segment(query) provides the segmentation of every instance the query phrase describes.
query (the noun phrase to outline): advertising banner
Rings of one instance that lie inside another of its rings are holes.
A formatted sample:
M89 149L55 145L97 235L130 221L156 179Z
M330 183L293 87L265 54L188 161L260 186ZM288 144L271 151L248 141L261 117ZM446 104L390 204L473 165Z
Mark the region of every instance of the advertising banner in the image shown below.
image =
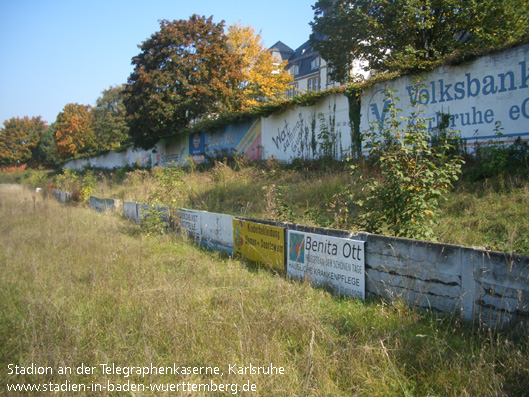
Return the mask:
M238 219L233 219L234 256L239 256L245 258L262 266L268 266L281 271L285 269L285 237L284 228Z
M397 92L393 95L401 99L396 107L402 109L398 117L410 116L418 111L417 106L424 111L423 117L431 134L437 133L442 125L448 122L447 129L458 131L465 144L469 146L500 138L505 142L512 142L519 137L523 141L529 141L529 45L526 44L513 49L483 57L456 67L450 66L441 67L423 75L423 80L419 82L411 75L387 82L375 84L362 92L361 131L369 130L371 124L382 125L391 117L388 111L389 101L385 91L390 86Z
M338 293L365 299L365 257L364 242L355 240L288 230L288 244L289 248L287 262L287 273L295 278L308 278L312 283L320 285L329 285Z
M178 209L177 213L179 220L179 225L182 230L183 231L188 234L189 237L193 237L197 240L200 239L201 233L201 219L202 213L198 211L189 210L185 209Z
M194 162L199 163L205 163L205 133L198 133L189 134L189 155L193 160Z
M212 249L215 249L226 252L233 256L233 216L205 212L201 212L201 234L200 243Z

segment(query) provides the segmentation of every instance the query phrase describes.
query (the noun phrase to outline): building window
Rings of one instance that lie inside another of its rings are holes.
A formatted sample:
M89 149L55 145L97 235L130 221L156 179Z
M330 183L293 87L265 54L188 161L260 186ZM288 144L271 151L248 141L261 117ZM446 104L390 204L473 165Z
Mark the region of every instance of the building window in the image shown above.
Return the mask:
M308 80L308 90L311 91L319 91L320 89L320 79L319 77L315 77Z
M327 70L327 84L329 85L333 85L335 82L332 78L330 73L334 70L330 67Z
M295 83L291 85L289 90L286 93L286 97L289 98L293 98L296 94L297 96L298 90L298 83Z
M320 64L320 61L318 56L311 61L311 70L315 70L319 68Z
M289 72L290 70L290 74L295 76L299 74L299 65L292 65L294 66L290 67Z

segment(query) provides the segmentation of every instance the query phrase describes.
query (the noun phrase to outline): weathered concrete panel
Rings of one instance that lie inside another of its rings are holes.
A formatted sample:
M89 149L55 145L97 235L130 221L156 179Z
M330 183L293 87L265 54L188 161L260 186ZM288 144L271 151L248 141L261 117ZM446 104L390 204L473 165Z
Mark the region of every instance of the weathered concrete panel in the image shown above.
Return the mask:
M140 218L138 212L138 203L134 202L129 202L125 201L127 202L123 202L123 216L132 220L137 223L141 222L140 221Z
M100 212L110 211L111 212L119 210L121 204L120 200L113 199L107 198L98 198L90 195L90 206L91 208Z
M453 277L459 277L461 273L461 268L459 258L459 247L400 238L395 238L376 235L369 235L366 247L367 252L366 265L367 269L373 269L381 271L394 272L406 275L412 275L417 278L424 280L431 280L436 279L446 283L460 282Z
M55 189L53 190L53 194L59 202L64 203L70 202L72 198L71 193Z

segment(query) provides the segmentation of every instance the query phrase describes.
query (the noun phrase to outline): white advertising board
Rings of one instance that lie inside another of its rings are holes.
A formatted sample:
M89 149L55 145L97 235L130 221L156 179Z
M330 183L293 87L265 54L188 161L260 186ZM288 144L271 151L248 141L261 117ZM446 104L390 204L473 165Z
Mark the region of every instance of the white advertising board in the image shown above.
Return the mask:
M178 209L177 213L179 218L180 227L189 236L194 238L197 243L204 245L209 248L223 251L233 255L233 216L186 209Z
M201 219L202 213L198 211L189 210L185 209L178 209L177 212L181 229L186 232L189 236L193 236L196 240L200 237L201 233Z
M365 299L365 257L364 242L355 240L289 230L288 237L287 273L294 278L307 278L314 284L331 286L338 293Z
M201 232L200 243L210 248L215 249L229 253L231 256L233 253L233 216L218 214L215 213L201 212Z

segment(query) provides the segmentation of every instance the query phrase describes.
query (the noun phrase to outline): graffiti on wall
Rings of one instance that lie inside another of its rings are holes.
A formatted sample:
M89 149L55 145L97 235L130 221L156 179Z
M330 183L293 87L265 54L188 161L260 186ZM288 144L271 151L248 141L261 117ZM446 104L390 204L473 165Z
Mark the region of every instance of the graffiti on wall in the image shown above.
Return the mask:
M221 155L241 155L253 160L261 160L261 118L249 121L227 126L219 130L212 133L205 134L206 144L206 152L208 156L213 157Z
M252 160L260 160L262 155L261 136L261 119L256 119L249 121L227 126L214 132L198 132L191 134L188 138L189 152L187 157L191 157L196 163L204 163L210 158L226 155L240 155L245 156ZM182 163L185 161L184 154L180 153L174 160ZM177 156L173 154L170 156Z
M284 125L282 129L278 128L276 133L272 137L272 141L275 146L275 149L284 153L289 153L296 158L304 158L304 149L307 148L308 136L310 133L310 128L305 121L302 113L298 113L298 118L292 125L288 120L284 120Z
M290 160L294 158L308 159L331 158L342 159L350 150L351 128L349 119L348 102L346 96L333 98L329 101L318 106L301 108L278 117L268 117L265 130L275 131L269 136L264 136L267 155L271 155L281 160Z
M161 159L161 165L178 164L183 164L188 156L187 155L187 150L186 146L182 147L178 150L174 152L170 153L162 153L160 157Z

